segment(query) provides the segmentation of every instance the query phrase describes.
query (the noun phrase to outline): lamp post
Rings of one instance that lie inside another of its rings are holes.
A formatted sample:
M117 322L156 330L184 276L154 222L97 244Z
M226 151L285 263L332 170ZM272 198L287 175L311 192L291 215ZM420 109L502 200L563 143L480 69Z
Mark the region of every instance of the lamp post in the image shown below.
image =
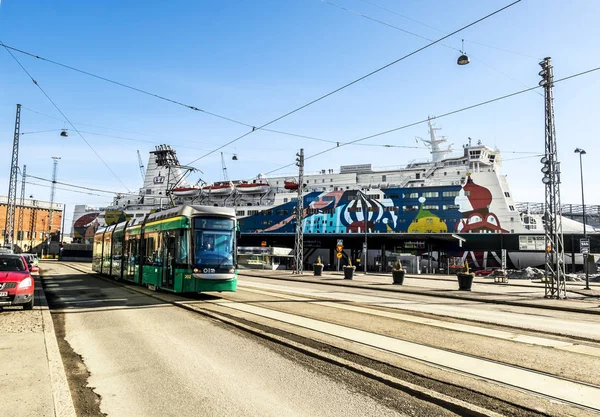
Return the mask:
M587 153L586 151L580 148L576 148L574 152L579 154L580 164L581 191L582 197L583 222L583 236L585 240L587 238L586 229L586 216L584 194L584 184L583 180L582 159L582 155ZM584 267L586 278L586 285L584 289L588 290L592 288L589 287L589 278L587 257L589 256L585 252L583 256L584 260Z

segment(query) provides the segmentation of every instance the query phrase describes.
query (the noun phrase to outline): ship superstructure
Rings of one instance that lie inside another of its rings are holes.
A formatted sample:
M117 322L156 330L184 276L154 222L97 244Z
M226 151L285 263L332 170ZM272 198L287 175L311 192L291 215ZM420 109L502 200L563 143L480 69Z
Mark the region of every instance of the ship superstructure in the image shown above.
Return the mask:
M201 181L191 186L185 179L194 170L179 164L174 150L166 145L158 146L150 155L143 186L137 195L119 195L111 207L99 212L95 221L101 225L120 219L139 217L168 206L186 204L235 207L241 231L244 235L294 235L296 228L295 212L298 187L302 187L304 204L303 229L305 236L368 234L416 234L423 235L442 234L478 236L480 247L485 247L486 236L517 236L520 250L543 252L543 215L519 211L511 193L506 177L499 172L502 166L501 151L469 139L458 155L451 155L451 147L445 147L446 138L436 136L437 129L429 119L429 139L421 139L430 150L431 159L426 161L413 161L404 166L376 168L369 164L344 165L337 169L326 168L314 173L305 173L303 184L298 184L295 177L288 175L266 178L263 174L250 181L224 179L209 185ZM565 219L563 223L564 234L583 234L583 223ZM596 233L595 229L588 226L588 233ZM84 223L90 226L89 215Z

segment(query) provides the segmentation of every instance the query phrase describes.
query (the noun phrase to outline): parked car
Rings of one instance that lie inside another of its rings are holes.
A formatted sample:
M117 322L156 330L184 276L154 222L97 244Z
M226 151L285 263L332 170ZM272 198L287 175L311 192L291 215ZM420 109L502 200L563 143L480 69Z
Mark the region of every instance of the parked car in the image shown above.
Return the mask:
M26 260L22 255L10 254L0 254L0 306L13 305L23 305L24 310L29 310L33 309L34 303L34 280L30 273Z
M39 272L39 262L36 254L22 253L24 254L21 254L25 259L28 265L28 269L32 272Z
M493 273L494 270L489 268L485 269L478 270L474 272L475 276L487 276Z

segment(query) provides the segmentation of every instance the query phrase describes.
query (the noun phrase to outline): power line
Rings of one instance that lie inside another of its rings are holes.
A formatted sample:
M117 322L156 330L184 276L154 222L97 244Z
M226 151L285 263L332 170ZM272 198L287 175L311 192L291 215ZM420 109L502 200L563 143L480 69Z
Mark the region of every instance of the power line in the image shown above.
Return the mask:
M89 195L102 197L106 197L105 195L97 194L89 192L75 190L63 188L61 187L56 187L56 189L62 190L64 191L77 193ZM51 185L40 184L28 181L26 181L26 184L42 187L51 188Z
M266 129L225 116L212 112L201 109L195 106L183 103L176 100L137 88L118 81L113 80L58 62L5 44L0 41L0 46L31 57L77 72L129 89L147 95L200 112L250 128L254 131L257 130L262 130L273 133L304 138L319 141L327 142L328 140L307 136L271 129ZM62 121L64 120L30 109L26 110L58 120ZM93 125L87 125L88 126L113 130L119 130ZM144 135L140 133L120 130L129 133ZM86 125L81 123L76 123L80 125ZM148 135L152 137L157 135ZM334 143L336 141L328 141Z
M425 123L430 119L428 118L421 120L398 127L347 142L343 145L329 148L307 157L305 159L310 159L347 145L381 136L421 124ZM479 107L499 101L512 97L540 88L539 85L505 95L492 99L451 111L445 113L435 117L435 119L438 119L459 113ZM564 81L591 73L600 70L600 66L555 80L554 83L558 83ZM295 165L295 162L294 162L265 173L267 175L285 168Z
M54 183L70 187L87 190L90 191L102 192L115 195L136 195L138 194L126 193L120 193L118 192L99 189L88 187L71 184L57 181ZM44 181L52 183L53 181L49 179L28 174L27 177L35 178L35 179Z
M425 23L407 16L399 13L395 11L374 3L368 0L359 0L364 3L369 4L375 7L388 12L396 15L413 22L434 30L438 32L442 32L441 30ZM493 46L478 42L466 39L466 41L475 44L489 48L498 50L518 55L525 57L534 59L539 61L542 58L537 58L533 56L519 52Z
M426 37L380 20L337 4L327 0L320 0L321 2L359 16L366 19L402 32L431 42L433 39ZM487 63L469 53L469 57L498 73L515 82L522 86L526 85L520 81ZM463 53L461 49L456 48L441 42L439 44L449 49ZM535 93L543 97L543 95L535 90ZM439 32L442 31L435 29Z
M520 2L522 0L517 0L509 4L450 33L387 64L340 87L311 101L268 122L234 139L187 164L190 165L194 163L247 136L259 129L261 129L312 105L355 84L382 71L383 70L396 64L411 56L416 54L462 31L507 9Z
M110 167L91 145L85 138L77 129L57 105L39 84L25 68L9 49L5 47L7 51L27 75L43 94L63 117L79 135L82 139L94 153L103 163L118 181L124 186L127 191L129 191L128 187L127 187ZM4 45L1 40L0 45Z

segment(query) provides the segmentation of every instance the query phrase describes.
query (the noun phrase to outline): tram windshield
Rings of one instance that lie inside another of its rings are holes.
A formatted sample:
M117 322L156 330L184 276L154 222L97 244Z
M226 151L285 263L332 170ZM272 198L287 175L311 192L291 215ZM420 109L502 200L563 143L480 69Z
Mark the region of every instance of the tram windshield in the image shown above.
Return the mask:
M223 269L229 269L233 267L235 260L234 246L235 226L234 220L227 218L201 217L194 219L194 265L202 268L213 267L215 271Z

